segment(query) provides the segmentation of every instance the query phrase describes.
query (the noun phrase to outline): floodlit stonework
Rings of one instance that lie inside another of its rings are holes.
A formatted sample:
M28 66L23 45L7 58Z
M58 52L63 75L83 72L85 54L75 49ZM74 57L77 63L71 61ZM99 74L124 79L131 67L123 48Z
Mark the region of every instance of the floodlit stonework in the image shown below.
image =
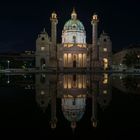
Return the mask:
M86 41L86 31L84 26L82 22L77 18L77 14L74 8L71 14L71 19L68 20L65 24L62 31L62 40L61 44L57 44L57 26L58 22L57 15L55 12L53 12L50 19L51 23L51 36L50 38L45 30L45 28L38 36L38 37L36 41L36 68L40 70L46 70L50 68L55 69L63 70L68 69L93 69L97 68L105 70L110 68L111 64L112 48L112 43L109 36L105 33L103 32L98 39L98 25L99 19L97 14L93 15L91 23L92 27L92 44L88 44Z

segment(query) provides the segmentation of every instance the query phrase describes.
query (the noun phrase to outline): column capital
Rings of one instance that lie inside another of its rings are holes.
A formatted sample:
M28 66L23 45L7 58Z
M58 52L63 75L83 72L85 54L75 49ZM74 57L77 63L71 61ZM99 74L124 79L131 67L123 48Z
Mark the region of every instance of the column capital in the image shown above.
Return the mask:
M97 13L93 14L91 22L92 26L94 23L98 23L99 21L98 15L96 14Z
M51 22L55 22L57 25L58 22L57 15L55 11L53 12L52 13L50 19Z

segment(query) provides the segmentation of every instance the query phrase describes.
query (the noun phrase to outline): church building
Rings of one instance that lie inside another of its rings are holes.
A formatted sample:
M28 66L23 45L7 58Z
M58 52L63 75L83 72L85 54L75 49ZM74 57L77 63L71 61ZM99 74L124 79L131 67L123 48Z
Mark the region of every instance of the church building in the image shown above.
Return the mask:
M48 69L56 69L62 71L68 69L86 69L90 70L99 69L105 70L110 68L112 59L111 60L112 52L112 43L109 36L104 32L98 37L98 25L99 19L97 14L94 14L92 18L91 24L92 28L92 44L88 44L86 41L86 32L85 28L83 24L78 18L75 10L74 8L71 14L71 19L68 20L65 24L62 31L62 42L60 43L57 42L57 26L58 22L57 15L54 11L51 15L50 22L51 20L51 36L50 38L45 30L45 29L39 34L37 39L36 42L36 68L41 71L44 71Z

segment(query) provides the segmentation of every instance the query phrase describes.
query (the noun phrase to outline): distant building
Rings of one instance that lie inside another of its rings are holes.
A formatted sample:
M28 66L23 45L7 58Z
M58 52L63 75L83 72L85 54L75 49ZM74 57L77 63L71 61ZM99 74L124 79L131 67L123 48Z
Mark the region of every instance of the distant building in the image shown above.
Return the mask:
M39 34L37 39L36 42L36 67L40 70L45 70L48 68L58 68L62 70L69 68L75 69L80 68L94 68L107 69L111 66L112 60L111 55L112 57L112 43L109 36L105 33L103 32L98 39L98 24L99 20L97 14L94 14L92 18L91 25L92 23L92 44L87 44L86 39L86 32L84 26L80 20L78 20L76 11L74 9L71 14L71 19L66 22L63 29L62 34L62 40L61 44L57 44L57 26L58 22L57 15L55 12L53 12L50 19L51 21L51 38L50 38L45 30L45 29Z
M26 52L16 53L4 53L0 54L0 69L6 69L11 68L9 69L18 68L31 68L35 67L35 52L33 51L24 51Z
M112 68L117 70L121 70L126 69L126 65L124 63L123 65L124 58L126 55L127 54L132 53L130 52L135 52L138 58L140 58L140 45L130 45L130 46L116 53L112 56Z

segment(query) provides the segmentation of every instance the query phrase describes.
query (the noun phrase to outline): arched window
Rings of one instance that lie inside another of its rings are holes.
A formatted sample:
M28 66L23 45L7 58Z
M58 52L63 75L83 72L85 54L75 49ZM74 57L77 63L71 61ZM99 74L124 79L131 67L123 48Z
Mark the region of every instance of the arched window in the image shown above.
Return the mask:
M108 68L108 59L107 58L103 58L103 64L104 70Z

